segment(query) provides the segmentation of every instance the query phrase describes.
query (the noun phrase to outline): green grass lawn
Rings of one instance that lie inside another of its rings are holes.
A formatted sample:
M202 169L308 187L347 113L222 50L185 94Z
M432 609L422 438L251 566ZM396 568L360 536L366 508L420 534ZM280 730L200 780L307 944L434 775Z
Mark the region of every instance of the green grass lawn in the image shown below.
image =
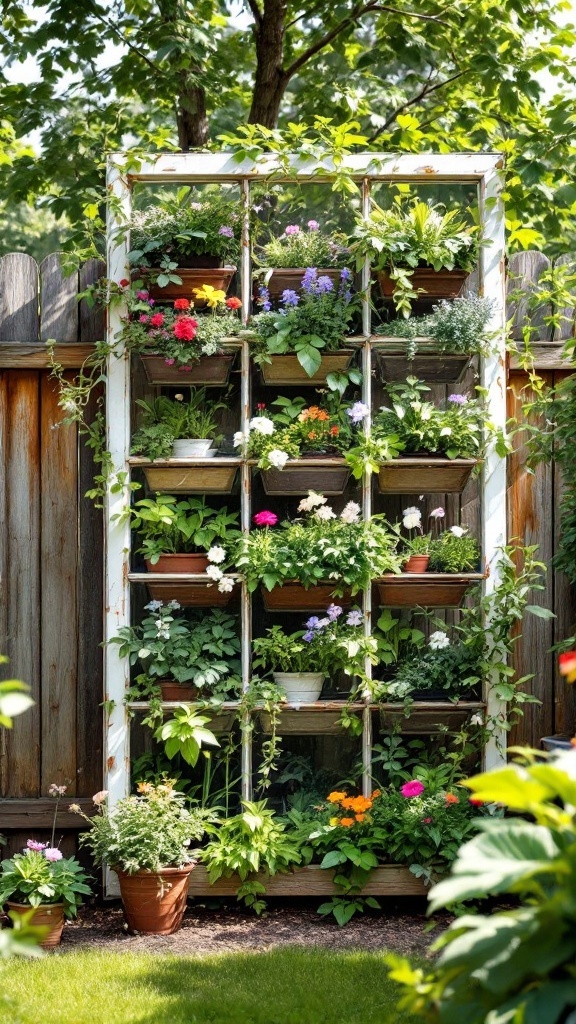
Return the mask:
M9 960L0 969L0 1019L3 1024L140 1024L409 1024L410 1019L396 1010L392 987L381 954L357 952L334 952L298 947L259 953L233 953L199 958L168 955L117 953L99 951L47 956L39 961Z

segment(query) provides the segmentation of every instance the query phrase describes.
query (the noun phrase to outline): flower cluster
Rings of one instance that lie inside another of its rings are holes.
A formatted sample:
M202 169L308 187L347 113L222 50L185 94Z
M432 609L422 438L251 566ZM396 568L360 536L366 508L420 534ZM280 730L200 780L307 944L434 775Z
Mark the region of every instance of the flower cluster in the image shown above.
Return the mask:
M369 823L370 819L369 813L373 805L374 800L380 796L380 790L374 790L370 797L358 796L348 796L347 791L334 791L328 794L327 799L337 813L331 817L329 822L331 826L340 826L348 829L358 823Z
M204 190L188 189L179 190L177 195L167 193L160 195L160 203L133 214L131 225L131 249L129 256L131 264L143 267L160 267L167 259L181 266L189 257L206 255L220 258L227 263L237 264L240 253L241 218L237 202L228 198L225 190L219 186L208 186Z
M203 356L220 353L223 339L237 333L241 325L237 313L241 303L236 297L226 298L224 291L205 285L195 290L197 300L202 299L208 307L208 312L195 313L193 302L185 298L175 299L172 308L155 309L155 301L144 288L128 294L129 316L124 323L122 338L128 348L144 354L157 354L163 356L167 366L175 365L184 372L189 371L194 363Z
M237 431L234 437L234 444L239 447L244 445L247 456L258 459L258 467L265 470L272 467L282 470L289 459L304 457L309 453L330 455L343 453L350 446L353 435L350 419L339 405L330 409L318 405L306 406L304 399L279 399L272 404L278 404L281 410L268 417L264 403L259 405L257 415L250 419L248 437Z
M415 531L404 544L404 550L407 555L418 554L428 554L430 558L430 567L432 571L445 572L463 572L476 570L480 555L479 546L474 538L466 536L468 529L456 524L435 536L431 533L424 534L422 527L422 512L416 505L403 510L402 526L410 532ZM441 506L428 513L433 522L433 529L438 527L446 512Z
M288 224L283 233L263 246L260 261L271 267L280 268L326 267L341 267L347 262L349 251L346 244L346 236L340 233L326 233L322 231L318 221L312 219L307 222L307 231L296 224Z
M352 676L360 668L363 655L363 634L364 614L357 608L345 614L341 605L331 603L323 616L311 616L305 623L305 629L289 634L285 633L281 626L276 625L267 630L266 636L254 639L253 646L255 655L254 668L263 668L269 671L333 673L341 670Z

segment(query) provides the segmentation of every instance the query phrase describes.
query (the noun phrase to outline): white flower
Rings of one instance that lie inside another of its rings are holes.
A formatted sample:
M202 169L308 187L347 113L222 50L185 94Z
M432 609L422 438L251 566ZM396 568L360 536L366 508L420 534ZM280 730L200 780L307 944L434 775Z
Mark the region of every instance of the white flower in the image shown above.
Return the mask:
M218 588L219 592L224 593L229 593L233 590L234 582L230 577L223 576L220 580L218 584Z
M289 455L285 452L279 449L273 449L268 454L268 459L271 465L281 471L289 458Z
M250 430L253 430L264 435L272 435L275 431L274 423L270 418L263 416L259 416L251 419L249 425Z
M439 519L445 517L445 511L443 507L438 507L434 509L429 513L430 518Z
M211 564L206 569L206 575L216 582L222 579L223 574L221 569L216 565Z
M455 526L450 527L450 531L455 537L459 538L463 536L467 532L467 528L464 528L460 526L455 525Z
M145 604L145 609L154 612L159 611L163 606L163 602L156 600L151 600L146 606Z
M357 502L349 501L342 511L340 517L342 521L348 524L358 522L360 518L361 507Z
M180 608L181 606L179 602L175 600L171 600L167 605L167 609L172 610L176 610Z
M421 511L416 507L409 507L403 511L403 525L407 530L418 528L421 526Z
M235 431L233 438L233 445L236 447L241 447L244 443L245 439L244 435L242 431Z
M225 560L226 554L225 550L222 546L214 545L207 551L207 557L210 562L215 563L220 563Z
M482 715L478 713L471 716L470 720L470 724L474 726L481 726L484 724Z
M327 499L323 496L311 490L307 499L302 499L298 507L298 511L310 512L315 507L326 503Z
M450 646L450 640L446 633L440 630L439 630L432 633L429 638L429 647L434 650L439 650L448 646Z
M452 430L450 427L446 426L442 428L440 432L440 436L449 436L452 434Z
M318 520L325 521L337 518L335 514L330 506L327 505L322 507L317 508L315 512L315 516Z

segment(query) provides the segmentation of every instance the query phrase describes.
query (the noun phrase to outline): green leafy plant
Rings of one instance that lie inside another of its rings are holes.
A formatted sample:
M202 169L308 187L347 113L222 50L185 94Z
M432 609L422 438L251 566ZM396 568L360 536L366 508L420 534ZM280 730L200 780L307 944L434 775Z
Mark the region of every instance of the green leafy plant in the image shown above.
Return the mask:
M341 454L350 447L354 435L350 413L362 403L358 403L348 408L342 406L336 393L325 395L318 405L308 405L305 399L279 397L270 404L279 409L268 415L264 403L259 405L257 415L250 420L247 439L239 432L235 437L236 446L244 445L247 457L258 458L258 467L265 470L273 467L282 469L289 458L296 459L311 454Z
M508 817L480 823L480 833L461 847L449 878L439 883L430 893L430 911L468 900L510 894L521 906L485 915L476 913L458 917L432 947L439 954L432 968L414 967L407 959L389 955L390 975L403 989L398 1005L430 1023L465 1019L472 1024L503 1020L513 1024L569 1024L573 1021L576 992L574 969L576 912L574 907L573 882L576 859L576 829L574 821L576 790L573 752L567 752L546 764L534 761L534 752L525 751L525 765L514 764L471 778L466 784L476 799L487 804L498 803L508 811Z
M241 541L236 564L245 575L249 590L253 591L261 582L269 591L287 581L298 580L306 589L323 580L329 580L334 583L335 594L349 587L354 594L384 572L400 572L400 561L395 552L397 538L381 516L375 516L367 523L360 521L360 506L350 501L337 517L322 495L310 492L309 497L301 501L298 510L306 513L306 520L285 521L276 531L277 515L265 510L256 514L254 520L259 529L251 533Z
M166 267L167 263L174 264L172 270L179 266L183 266L190 257L207 255L219 257L226 262L238 263L240 251L241 216L237 200L231 199L226 193L226 188L210 185L201 191L184 185L174 193L167 191L157 193L157 203L133 214L130 229L131 250L129 254L130 264L143 268L149 267L160 268ZM169 280L176 280L176 274L167 275ZM160 285L169 283L158 279Z
M262 252L257 254L258 261L265 266L275 268L313 268L344 267L349 256L346 236L339 232L326 233L322 231L317 221L309 219L305 230L296 224L288 225L280 236L273 238L262 246Z
M402 661L395 672L394 679L385 685L387 698L393 700L402 700L417 692L438 691L445 691L447 697L458 697L479 685L482 680L482 672L481 663L484 652L476 650L463 642L451 643L447 633L437 630L430 635L427 646L414 657Z
M325 675L343 670L352 675L364 660L363 612L353 610L344 615L341 606L331 604L323 617L313 616L306 621L306 629L287 634L281 626L275 625L266 631L267 635L253 640L253 650L256 657L253 664L255 669L264 668L270 671L293 672L321 672Z
M150 401L139 399L135 402L141 411L141 422L139 428L132 437L131 454L143 455L152 460L159 458L169 458L172 454L173 442L177 439L208 439L219 440L216 413L229 407L225 401L215 401L208 398L206 388L190 388L190 399L186 402L182 394L176 395L174 401L165 396L159 396Z
M486 334L486 329L492 313L493 302L488 298L472 297L458 297L450 302L444 300L432 307L433 311L429 316L402 318L390 322L383 326L378 333L407 339L407 357L413 359L418 350L417 338L429 337L434 343L434 348L441 352L456 354L486 354L489 350L489 340Z
M186 617L181 614L178 602L151 601L145 608L150 614L144 617L140 625L121 627L118 632L109 642L119 645L119 655L130 659L130 665L141 664L147 679L174 679L180 683L190 683L197 687L201 694L208 693L223 696L240 686L240 646L237 618L219 609L191 610Z
M454 573L473 572L478 570L480 558L480 548L475 538L465 535L464 528L455 526L445 531L438 537L431 539L429 547L430 558L429 567L430 571L437 572Z
M317 372L321 364L322 351L334 351L342 347L353 315L355 305L350 288L351 274L346 268L341 271L341 281L337 290L329 278L319 274L315 268L308 266L303 277L300 294L290 290L284 291L280 310L272 313L268 290L263 285L259 291L259 302L263 311L252 318L248 332L243 332L250 340L254 361L259 364L271 362L271 356L289 353L295 353L301 365L310 378Z
M198 709L195 705L183 704L175 708L170 719L158 727L154 735L156 739L164 742L164 749L169 760L179 753L185 762L193 767L197 763L202 746L220 746L219 742L214 735L206 726L211 719L207 716L198 714Z
M152 565L156 564L161 554L194 552L198 550L208 552L215 540L233 545L241 534L238 527L239 513L229 511L226 506L216 510L207 505L204 497L179 498L171 495L159 494L155 497L138 500L133 507L125 511L119 518L129 517L132 530L138 532L141 543L137 549ZM219 562L224 562L227 552L217 544ZM223 549L225 558L219 557Z

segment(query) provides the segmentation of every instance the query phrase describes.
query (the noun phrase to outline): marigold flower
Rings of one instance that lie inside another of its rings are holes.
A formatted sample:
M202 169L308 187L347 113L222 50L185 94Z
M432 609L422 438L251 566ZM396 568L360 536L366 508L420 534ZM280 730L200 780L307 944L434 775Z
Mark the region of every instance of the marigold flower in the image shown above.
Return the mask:
M452 793L445 793L445 801L447 805L454 804L458 804L459 800L457 796Z
M307 435L308 439L312 440L316 440L318 436L317 432L315 431L309 431Z
M355 799L352 797L346 797L340 801L341 807L347 810L354 810L354 805Z
M370 809L372 805L372 800L363 796L358 796L353 799L352 804L352 809L358 813L362 813Z
M357 822L362 822L366 819L364 818L366 817L364 813L355 813L355 818Z
M179 298L174 301L174 311L181 311L188 310L191 304L189 300L185 298Z
M328 794L327 798L328 802L334 803L338 803L345 799L347 795L345 791L333 791Z
M226 306L232 310L236 310L240 308L242 304L241 300L237 296L232 296L226 300Z
M350 827L355 824L355 818L347 817L342 817L340 820L340 825L346 827Z
M377 798L381 795L381 791L377 789L373 791L371 795L371 799L373 800Z
M174 322L173 331L175 337L182 341L190 341L194 339L198 325L198 322L193 318L189 316L181 316Z
M403 785L400 791L402 795L407 798L416 797L420 795L424 792L424 785L418 780L410 780Z

